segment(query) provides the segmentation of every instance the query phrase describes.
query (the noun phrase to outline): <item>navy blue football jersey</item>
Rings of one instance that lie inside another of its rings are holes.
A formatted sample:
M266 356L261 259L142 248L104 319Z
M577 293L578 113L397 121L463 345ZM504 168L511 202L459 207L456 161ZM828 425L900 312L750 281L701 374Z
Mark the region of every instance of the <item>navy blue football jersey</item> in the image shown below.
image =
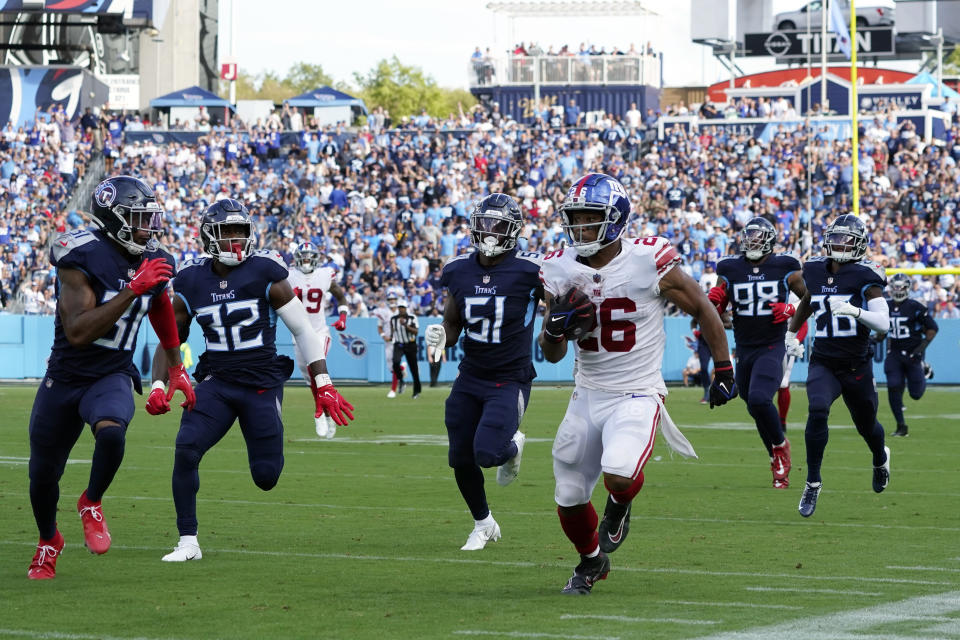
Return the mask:
M283 259L277 252L257 251L222 277L213 270L214 259L206 257L190 261L183 265L174 280L174 291L184 302L191 316L195 317L205 336L206 349L199 359L194 375L199 382L211 375L223 381L255 388L270 388L283 384L293 372L293 361L287 356L278 356L275 345L277 316L268 299L271 284L287 279L288 270Z
M925 305L916 300L909 298L898 303L892 300L888 300L890 321L890 330L888 336L888 351L905 351L909 353L921 343L928 329L938 330L938 325L930 316Z
M59 304L55 318L55 338L48 364L47 376L55 380L68 384L93 382L113 373L128 372L138 392L141 392L140 373L133 363L138 331L142 320L149 310L155 295L165 295L166 283L157 286L149 292L136 298L108 332L92 343L80 347L72 346L67 339L61 322ZM58 269L75 269L85 274L100 306L110 300L126 287L143 261L161 257L175 267L175 259L164 250L148 251L139 256L132 256L99 230L78 230L62 234L55 240L50 251L50 263ZM60 284L58 279L57 290L59 296Z
M802 268L798 260L792 255L770 255L760 265L749 261L743 255L726 257L718 262L717 269L718 278L726 282L733 315L734 334L737 346L762 346L783 342L788 322L773 324L772 302L786 303L789 299L790 292L787 280L793 273L800 272Z
M528 382L536 376L531 357L535 314L537 306L535 291L541 286L539 275L541 254L515 249L498 263L488 268L480 265L476 251L453 258L444 266L440 280L441 286L446 287L457 304L464 327L463 347L465 356L460 365L460 369L479 378L491 380Z
M813 354L826 359L859 361L868 357L868 346L871 329L848 316L834 316L830 309L831 303L846 301L857 307L867 308L865 293L872 286L884 288L886 284L886 277L882 268L867 260L839 264L838 273L829 273L827 257L817 257L804 262L803 277L810 296L810 303L816 326Z

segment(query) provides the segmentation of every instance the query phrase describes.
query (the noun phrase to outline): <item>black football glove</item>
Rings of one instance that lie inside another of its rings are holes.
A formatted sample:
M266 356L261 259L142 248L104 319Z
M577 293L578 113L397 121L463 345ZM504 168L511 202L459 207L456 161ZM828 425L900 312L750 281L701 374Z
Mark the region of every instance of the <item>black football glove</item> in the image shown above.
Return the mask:
M908 357L915 362L919 361L923 361L925 357L925 350L927 345L926 341L923 341L918 345L909 353Z
M547 340L554 343L559 343L566 339L578 339L591 330L596 320L596 308L587 295L572 287L567 292L555 299L548 316L544 322L544 333Z
M733 366L729 360L715 362L714 377L709 390L710 408L723 405L738 395L737 387L735 383Z

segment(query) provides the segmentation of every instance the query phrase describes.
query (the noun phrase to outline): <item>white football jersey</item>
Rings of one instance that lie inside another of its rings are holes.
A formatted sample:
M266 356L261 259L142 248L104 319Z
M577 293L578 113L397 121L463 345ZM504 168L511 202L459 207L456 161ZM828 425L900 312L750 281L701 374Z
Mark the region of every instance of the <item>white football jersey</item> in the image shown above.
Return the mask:
M621 239L622 250L610 263L597 270L577 260L577 253L569 247L546 255L542 263L541 276L546 291L557 297L574 287L588 295L597 308L597 326L575 343L575 381L577 385L602 391L657 393L665 395L666 390L661 371L666 336L664 328L664 301L659 295L659 280L682 260L668 240L652 236L638 239Z
M379 330L384 334L385 340L389 343L392 339L390 320L397 313L396 309L391 311L387 305L383 305L376 307L372 313L377 319Z
M301 290L301 299L310 319L312 327L316 330L327 330L326 322L328 305L330 297L329 292L335 273L334 269L327 267L319 267L309 274L305 274L295 267L289 270L288 281L292 288Z

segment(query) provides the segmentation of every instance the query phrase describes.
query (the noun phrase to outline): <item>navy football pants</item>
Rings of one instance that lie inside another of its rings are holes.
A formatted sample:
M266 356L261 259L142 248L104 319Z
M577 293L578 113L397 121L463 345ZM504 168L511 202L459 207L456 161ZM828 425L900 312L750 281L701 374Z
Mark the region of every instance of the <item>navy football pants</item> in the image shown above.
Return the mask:
M772 446L782 443L785 439L778 411L773 402L773 398L779 388L783 375L782 369L785 350L783 341L772 345L738 348L737 354L736 381L740 395L747 405L748 411L754 419L760 436L769 455L772 455Z
M177 516L177 524L180 535L196 535L198 527L196 512L196 495L199 490L199 463L204 454L223 438L237 419L247 447L250 472L255 484L264 491L272 489L278 481L284 464L283 449L283 427L281 419L282 386L266 389L257 389L223 382L209 377L195 388L197 400L194 410L183 412L177 439L172 484Z

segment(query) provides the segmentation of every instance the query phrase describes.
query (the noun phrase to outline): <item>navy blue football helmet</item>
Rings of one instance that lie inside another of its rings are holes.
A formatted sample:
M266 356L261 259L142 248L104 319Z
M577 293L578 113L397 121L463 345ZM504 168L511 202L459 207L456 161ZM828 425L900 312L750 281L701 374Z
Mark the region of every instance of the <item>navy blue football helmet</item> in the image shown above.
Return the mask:
M523 224L523 218L519 207L513 198L503 193L493 193L482 199L475 207L470 218L471 244L485 256L494 257L511 250L516 246Z
M777 234L773 224L765 218L757 216L751 219L742 230L740 236L740 248L747 259L754 261L759 260L765 256L772 253Z
M162 211L151 188L141 180L130 176L123 175L108 178L99 183L92 196L91 213L94 223L109 237L118 243L131 254L140 256L145 250L154 251L160 246L156 236L162 229ZM150 231L150 239L143 245L134 241L134 233L139 230Z
M209 205L203 213L200 224L200 237L205 251L215 259L228 266L237 266L253 253L254 247L254 226L249 213L245 206L237 200L226 198ZM225 235L226 227L239 226L244 228L241 235ZM220 241L229 241L229 248L224 248Z
M563 221L562 225L569 242L580 256L591 256L604 247L618 241L624 231L630 215L631 207L626 191L620 182L606 174L592 173L582 177L573 184L559 208ZM573 225L570 220L570 213L579 211L600 212L604 217L598 222ZM590 227L597 227L596 240L583 240L583 231Z
M320 260L320 252L316 245L310 242L305 242L298 245L293 254L294 265L304 274L309 274L313 272L315 268L319 266Z
M823 244L826 255L831 259L840 263L853 262L861 259L865 255L867 246L867 231L866 226L860 218L853 214L845 214L838 217L825 229Z
M888 285L890 289L891 297L895 302L902 302L908 297L911 286L911 280L905 273L896 273L891 278Z

